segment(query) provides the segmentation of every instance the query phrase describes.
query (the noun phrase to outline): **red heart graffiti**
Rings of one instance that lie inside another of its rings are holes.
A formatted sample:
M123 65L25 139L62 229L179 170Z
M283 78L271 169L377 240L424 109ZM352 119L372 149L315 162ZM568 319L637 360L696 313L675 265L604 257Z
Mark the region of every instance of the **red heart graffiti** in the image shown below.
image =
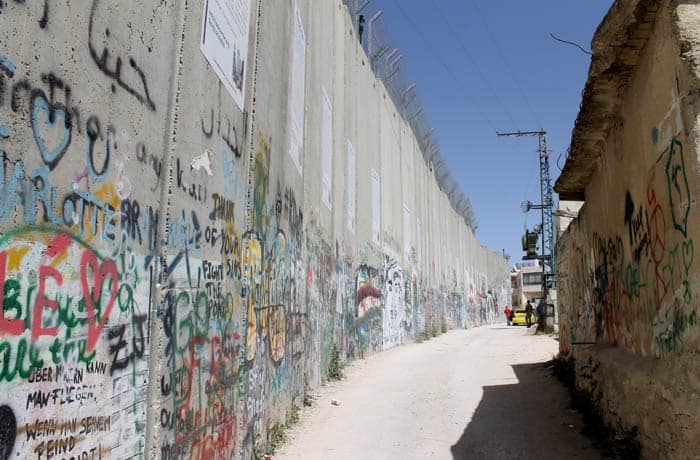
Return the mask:
M81 263L81 279L84 301L87 312L88 326L87 347L86 351L91 352L98 341L113 307L117 296L118 275L116 264L110 259L106 259L100 264L96 255L92 250L88 249L83 252ZM98 324L96 324L95 297L95 293L98 302L102 295L102 285L106 277L110 278L111 289L109 301L103 312ZM94 287L91 289L88 283L88 268L90 268L94 278Z

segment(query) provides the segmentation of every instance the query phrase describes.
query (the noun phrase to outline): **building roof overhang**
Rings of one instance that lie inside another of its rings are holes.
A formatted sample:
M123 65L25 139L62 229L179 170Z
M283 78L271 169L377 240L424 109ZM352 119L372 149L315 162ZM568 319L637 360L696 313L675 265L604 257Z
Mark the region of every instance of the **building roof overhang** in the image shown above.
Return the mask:
M657 12L662 2L655 0L616 0L597 30L592 41L592 55L588 78L583 93L579 112L572 134L567 160L554 188L561 200L585 201L585 189L596 169L606 139L618 116L626 88L637 64L641 51L652 34Z

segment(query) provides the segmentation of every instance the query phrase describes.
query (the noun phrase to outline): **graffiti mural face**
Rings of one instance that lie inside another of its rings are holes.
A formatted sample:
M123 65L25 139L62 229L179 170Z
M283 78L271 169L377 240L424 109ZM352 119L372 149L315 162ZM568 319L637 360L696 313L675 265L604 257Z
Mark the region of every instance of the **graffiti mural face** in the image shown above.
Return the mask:
M384 316L384 348L387 349L401 344L403 340L403 324L405 317L404 277L402 269L395 264L391 264L385 269L384 280L384 291L385 295Z
M381 282L379 270L364 264L357 269L355 294L357 300L355 317L348 335L357 337L358 354L362 356L382 350L383 332L382 320L383 316L382 291L376 286Z
M357 280L357 295L358 307L357 316L360 318L364 316L370 309L377 308L381 306L382 291L375 286L373 277L371 275L371 271L375 271L375 277L377 276L376 271L365 265L363 265L358 269Z

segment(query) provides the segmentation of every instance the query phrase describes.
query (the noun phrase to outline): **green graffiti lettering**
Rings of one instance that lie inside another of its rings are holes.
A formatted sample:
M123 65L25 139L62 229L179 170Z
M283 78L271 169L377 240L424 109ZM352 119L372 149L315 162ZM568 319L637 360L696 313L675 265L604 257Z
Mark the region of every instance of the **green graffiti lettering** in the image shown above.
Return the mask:
M44 363L39 354L39 350L32 344L28 346L27 337L22 337L16 343L16 350L14 360L12 355L13 349L12 343L4 342L0 343L0 358L2 362L0 365L0 382L5 381L9 382L15 379L18 374L21 379L27 379L30 373L35 369L43 367Z

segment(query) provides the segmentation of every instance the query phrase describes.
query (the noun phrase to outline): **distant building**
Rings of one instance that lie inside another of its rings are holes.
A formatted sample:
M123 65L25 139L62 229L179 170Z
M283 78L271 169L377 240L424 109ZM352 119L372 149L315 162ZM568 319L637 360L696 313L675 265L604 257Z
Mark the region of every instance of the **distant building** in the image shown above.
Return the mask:
M521 293L521 274L519 270L513 268L511 272L511 285L512 291L511 300L511 304L514 308L520 305Z
M542 282L543 268L539 261L531 261L529 262L517 263L511 272L512 302L512 306L517 307L524 306L529 299L535 305L543 295L542 290Z

